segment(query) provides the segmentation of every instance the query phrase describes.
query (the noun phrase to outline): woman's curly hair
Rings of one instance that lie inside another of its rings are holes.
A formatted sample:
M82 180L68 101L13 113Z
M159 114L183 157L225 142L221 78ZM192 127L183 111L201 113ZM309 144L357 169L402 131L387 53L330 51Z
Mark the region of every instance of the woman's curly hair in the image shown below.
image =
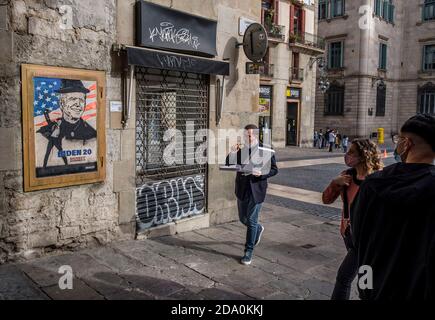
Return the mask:
M381 152L376 144L368 139L354 139L352 142L356 147L358 153L360 157L365 169L369 174L382 169L384 166L381 156Z

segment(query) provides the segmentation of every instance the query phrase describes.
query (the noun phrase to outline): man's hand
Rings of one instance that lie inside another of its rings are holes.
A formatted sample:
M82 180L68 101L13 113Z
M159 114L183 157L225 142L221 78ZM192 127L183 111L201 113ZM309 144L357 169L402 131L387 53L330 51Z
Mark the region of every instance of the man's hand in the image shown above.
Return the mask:
M256 177L260 177L262 174L261 170L254 169L252 172L252 174Z
M231 148L231 152L234 153L238 152L241 148L240 144L236 144L235 146L234 144Z
M352 180L352 176L344 174L342 174L333 180L334 183L340 186L349 186Z

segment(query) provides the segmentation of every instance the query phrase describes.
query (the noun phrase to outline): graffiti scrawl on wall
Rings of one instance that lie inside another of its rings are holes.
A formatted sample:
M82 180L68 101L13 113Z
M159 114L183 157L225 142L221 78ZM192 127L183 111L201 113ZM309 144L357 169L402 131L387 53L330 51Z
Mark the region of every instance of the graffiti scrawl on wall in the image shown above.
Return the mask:
M187 217L204 213L205 209L204 175L198 175L194 176L182 177L146 184L136 189L137 214L138 226L139 230L143 230L155 226L164 224Z

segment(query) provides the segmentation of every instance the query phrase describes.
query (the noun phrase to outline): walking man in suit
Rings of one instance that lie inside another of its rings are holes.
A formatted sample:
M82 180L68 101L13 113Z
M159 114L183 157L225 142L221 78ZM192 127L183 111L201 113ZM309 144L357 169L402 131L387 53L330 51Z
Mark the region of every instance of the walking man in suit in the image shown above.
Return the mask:
M226 165L239 165L241 168L237 173L235 184L235 192L237 199L239 218L242 223L247 227L246 241L244 255L241 260L242 264L247 265L251 264L254 247L259 243L265 227L258 223L260 211L266 195L267 185L267 179L277 174L278 170L274 153L270 146L263 146L258 139L258 126L251 124L245 127L245 134L244 136L245 144L242 148L240 144L233 146L230 153L226 159Z

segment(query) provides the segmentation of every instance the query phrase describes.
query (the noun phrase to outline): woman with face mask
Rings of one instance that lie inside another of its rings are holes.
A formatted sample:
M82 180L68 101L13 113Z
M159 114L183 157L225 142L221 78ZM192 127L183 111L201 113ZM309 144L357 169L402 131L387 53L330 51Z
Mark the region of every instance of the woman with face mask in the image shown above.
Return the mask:
M351 284L357 274L357 256L353 246L350 230L350 207L358 192L359 186L367 176L374 172L382 169L383 165L380 151L375 143L367 139L357 139L352 141L349 149L344 158L346 165L351 169L344 171L337 177L333 179L322 195L322 200L324 204L332 204L340 195L343 202L343 207L340 228L340 232L343 238L347 250L347 254L338 270L335 287L331 299L334 300L348 300L350 297Z

